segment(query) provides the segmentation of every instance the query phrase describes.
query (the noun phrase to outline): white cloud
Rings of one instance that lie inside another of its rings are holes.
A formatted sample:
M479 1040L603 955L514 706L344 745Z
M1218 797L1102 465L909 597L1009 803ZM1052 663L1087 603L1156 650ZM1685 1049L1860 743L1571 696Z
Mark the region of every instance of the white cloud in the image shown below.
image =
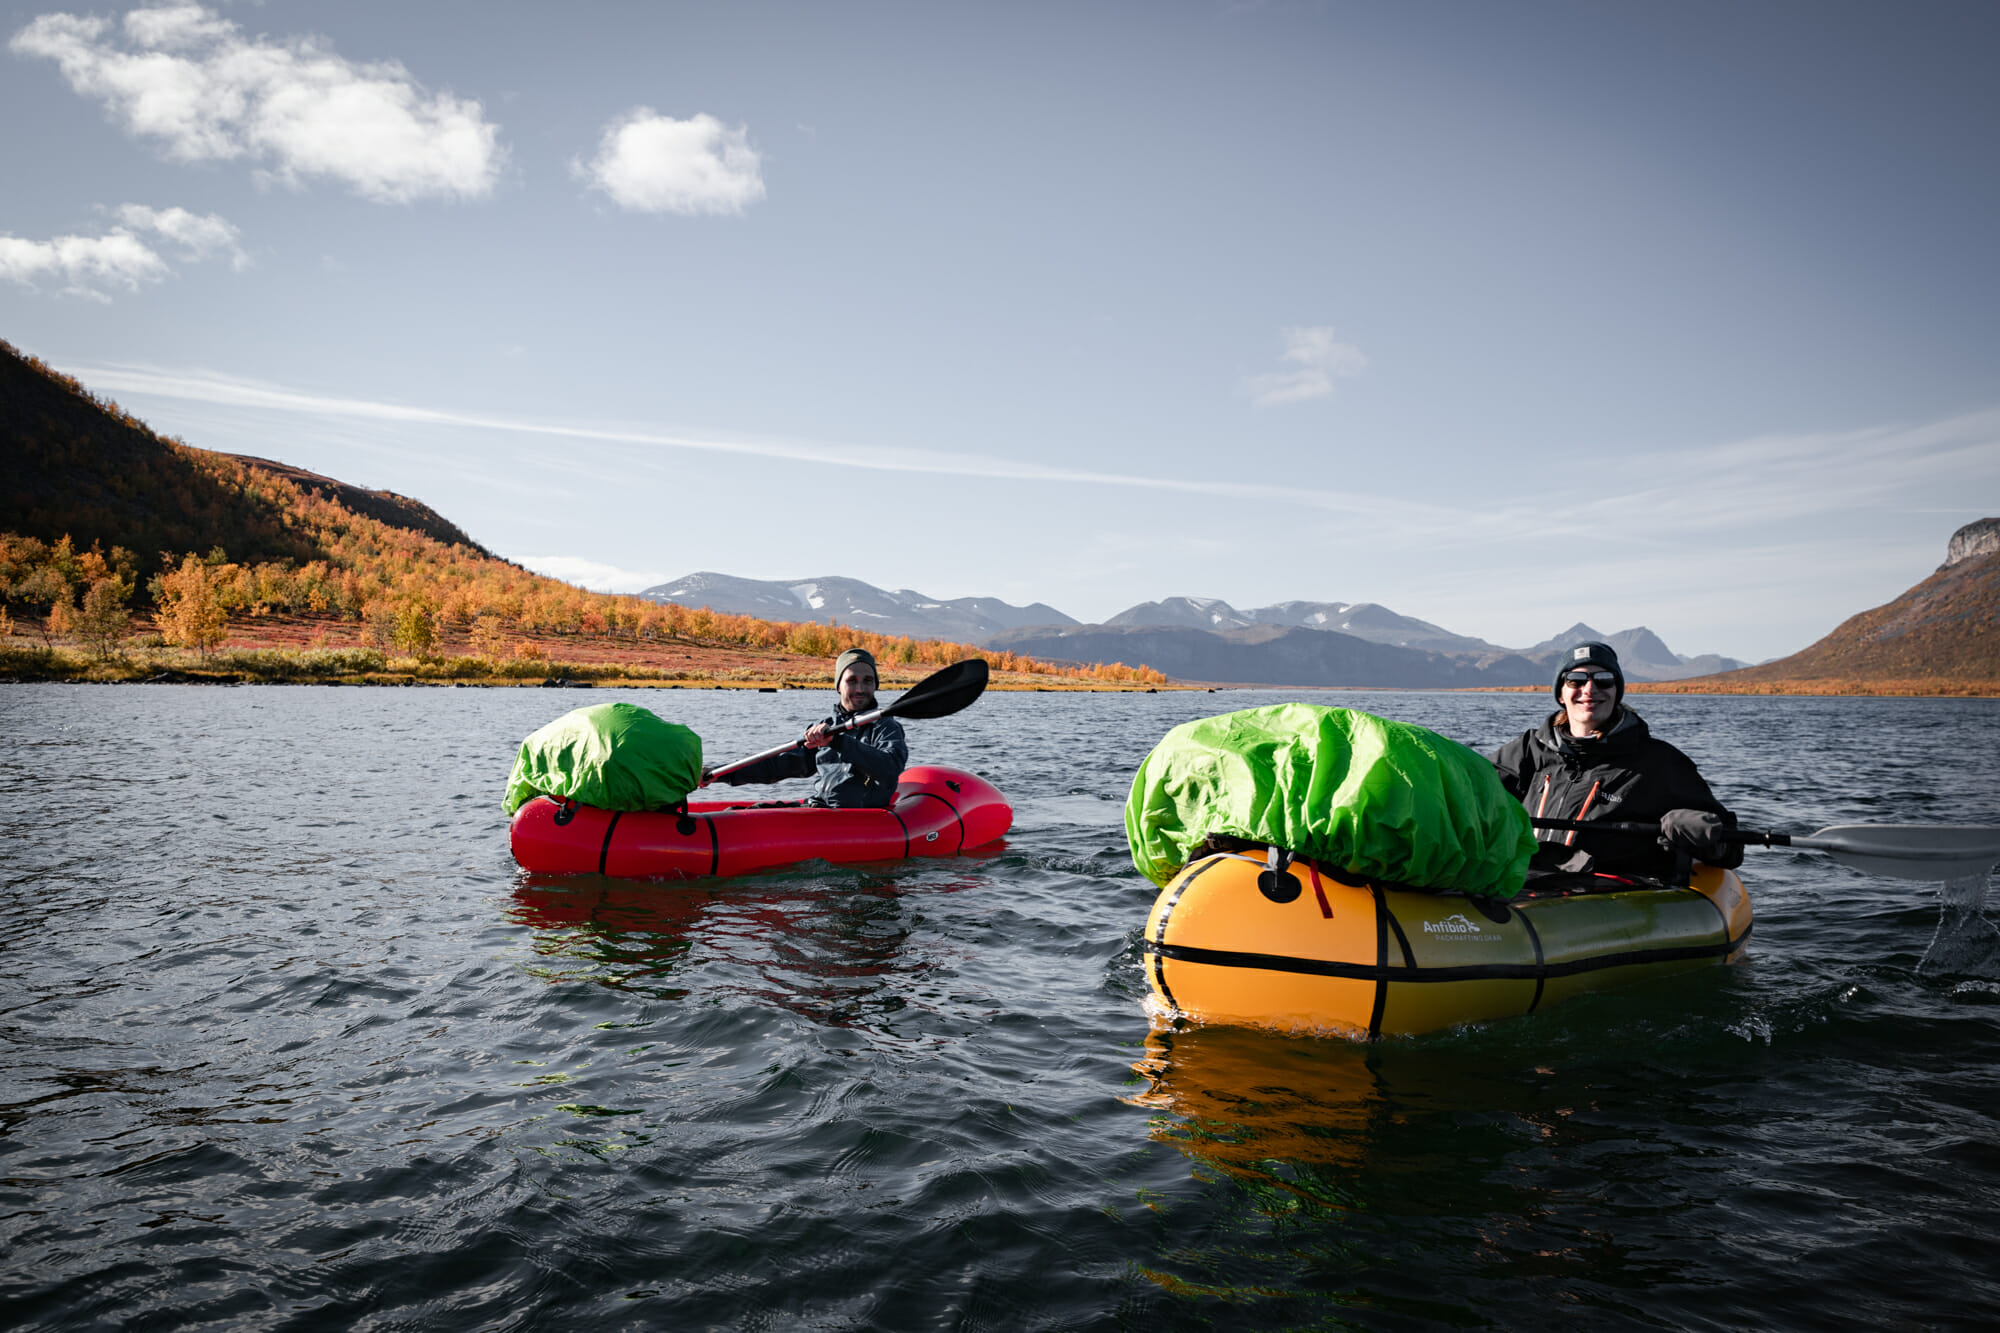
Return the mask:
M69 293L107 300L107 288L135 290L145 283L161 281L171 272L170 262L144 236L154 236L184 261L198 261L226 252L237 270L248 266L248 258L238 244L239 230L218 215L197 215L178 207L161 210L128 203L113 211L119 221L99 236L63 235L42 242L0 234L0 277L32 286L47 278L59 281Z
M666 582L675 575L628 571L612 565L577 557L556 555L518 557L517 562L530 570L592 591L612 593L636 593Z
M125 227L136 231L153 231L169 242L178 246L188 259L203 259L227 251L231 257L232 267L240 271L249 266L249 260L238 244L240 234L235 226L216 214L197 215L178 207L156 210L143 205L127 204L116 210L116 214Z
M703 113L686 120L676 120L640 106L607 125L594 160L573 164L576 174L624 208L634 211L740 215L746 206L766 197L759 153L749 145L747 127L728 128L714 117Z
M168 265L152 248L123 230L96 237L65 235L44 242L0 235L0 277L31 286L46 277L58 278L74 292L101 296L104 285L133 289L166 276Z
M271 175L289 185L313 176L338 180L367 198L394 203L426 196L478 197L490 192L504 158L495 126L485 120L479 102L426 92L395 60L358 65L334 53L316 38L245 38L237 25L196 4L172 4L130 12L116 28L106 19L58 13L41 15L19 31L9 44L16 53L54 60L74 91L102 101L113 118L133 135L162 143L170 156L185 161L248 159L272 163Z
M1350 378L1363 372L1369 363L1366 356L1355 346L1337 341L1334 328L1322 326L1288 327L1280 330L1286 347L1281 357L1287 369L1247 378L1243 384L1256 406L1278 406L1331 395L1336 378Z

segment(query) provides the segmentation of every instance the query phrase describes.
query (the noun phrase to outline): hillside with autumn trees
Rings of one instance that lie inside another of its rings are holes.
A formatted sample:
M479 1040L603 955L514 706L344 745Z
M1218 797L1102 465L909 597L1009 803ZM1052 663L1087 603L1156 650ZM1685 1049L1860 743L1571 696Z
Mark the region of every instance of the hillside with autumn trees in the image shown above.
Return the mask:
M46 662L59 645L74 645L106 661L137 644L204 656L231 647L327 654L361 649L386 666L398 654L424 675L455 660L453 675L527 676L549 671L690 679L706 675L808 680L823 675L823 662L850 643L869 647L889 677L980 655L999 673L1052 683L1125 685L1161 683L1165 677L1144 667L1059 665L961 644L884 635L820 624L772 621L586 591L498 559L426 505L387 491L369 491L269 460L203 450L166 437L34 358L0 341L0 446L7 463L0 485L0 644L38 643Z

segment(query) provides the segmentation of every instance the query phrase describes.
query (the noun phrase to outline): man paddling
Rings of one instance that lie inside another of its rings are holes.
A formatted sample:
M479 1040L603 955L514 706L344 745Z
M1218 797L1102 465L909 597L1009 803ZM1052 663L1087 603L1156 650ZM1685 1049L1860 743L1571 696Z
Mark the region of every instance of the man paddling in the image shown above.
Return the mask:
M817 778L817 792L805 803L848 808L886 808L893 802L899 777L907 764L908 749L901 723L894 717L883 717L852 731L836 732L832 729L876 708L878 674L875 661L867 649L851 648L838 655L834 675L839 698L834 715L807 729L802 748L787 751L714 779L730 785L771 783L793 778ZM708 785L712 776L704 771L702 786Z
M1560 657L1553 689L1560 708L1539 726L1507 744L1493 758L1504 786L1537 818L1584 821L1658 821L1660 836L1604 831L1537 831L1543 843L1531 863L1531 872L1622 873L1684 882L1692 860L1729 869L1741 864L1744 848L1725 837L1736 825L1736 817L1716 800L1692 761L1674 746L1652 737L1645 721L1622 701L1624 679L1614 649L1597 641L1573 645Z

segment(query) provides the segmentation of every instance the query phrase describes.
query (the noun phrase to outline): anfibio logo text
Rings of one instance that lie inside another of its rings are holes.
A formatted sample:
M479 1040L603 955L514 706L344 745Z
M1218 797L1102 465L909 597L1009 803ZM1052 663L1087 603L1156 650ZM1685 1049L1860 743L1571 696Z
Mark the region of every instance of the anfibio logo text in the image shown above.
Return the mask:
M1423 923L1424 933L1432 935L1444 935L1464 938L1475 937L1497 940L1498 935L1489 935L1467 918L1461 913L1456 913L1440 921L1427 921Z

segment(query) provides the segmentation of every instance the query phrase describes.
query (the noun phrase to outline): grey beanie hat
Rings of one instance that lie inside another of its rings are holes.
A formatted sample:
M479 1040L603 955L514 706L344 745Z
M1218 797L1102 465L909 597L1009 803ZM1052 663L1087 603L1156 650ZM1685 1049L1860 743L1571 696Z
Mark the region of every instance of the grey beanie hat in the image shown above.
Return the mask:
M837 686L842 675L848 667L857 663L864 663L876 671L879 681L879 668L874 657L868 650L857 647L851 647L842 652L837 658L834 671L834 681Z
M1621 698L1625 689L1625 681L1615 650L1603 642L1586 641L1568 648L1558 657L1552 691L1560 703L1562 678L1565 673L1581 667L1596 667L1608 670L1615 676L1615 686Z

